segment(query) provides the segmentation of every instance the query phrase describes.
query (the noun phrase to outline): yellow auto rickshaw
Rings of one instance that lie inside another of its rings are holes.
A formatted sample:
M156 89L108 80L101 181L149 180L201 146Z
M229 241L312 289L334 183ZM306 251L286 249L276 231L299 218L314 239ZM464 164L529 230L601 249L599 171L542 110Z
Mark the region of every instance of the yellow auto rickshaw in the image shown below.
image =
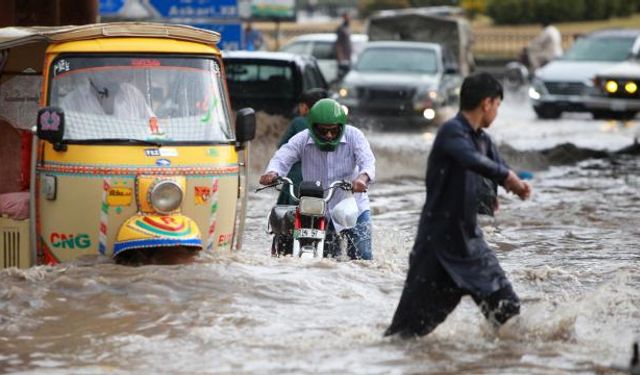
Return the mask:
M250 108L241 109L235 116L235 129L231 127L232 116L220 51L215 44L221 39L218 33L176 24L122 22L64 27L0 28L0 131L12 128L19 136L1 137L6 142L21 142L20 146L1 154L0 198L22 188L22 197L28 201L28 218L0 210L0 268L50 264L70 261L87 254L117 257L137 249L188 248L212 252L240 247L246 200L245 188L248 142L255 136L255 115ZM13 208L25 202L13 202ZM33 135L33 142L24 141Z

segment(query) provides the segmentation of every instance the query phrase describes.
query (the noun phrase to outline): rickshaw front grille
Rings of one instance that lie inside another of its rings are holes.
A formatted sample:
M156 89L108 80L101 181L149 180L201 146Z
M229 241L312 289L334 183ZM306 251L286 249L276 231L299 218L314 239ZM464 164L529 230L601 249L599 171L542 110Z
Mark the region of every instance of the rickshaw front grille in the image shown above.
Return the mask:
M20 261L20 250L19 246L20 242L20 232L3 231L2 235L3 249L3 260L4 268L13 267L19 267Z
M2 217L0 217L0 269L12 267L22 268L26 268L30 266L30 254L28 232L28 220L22 221L17 221Z

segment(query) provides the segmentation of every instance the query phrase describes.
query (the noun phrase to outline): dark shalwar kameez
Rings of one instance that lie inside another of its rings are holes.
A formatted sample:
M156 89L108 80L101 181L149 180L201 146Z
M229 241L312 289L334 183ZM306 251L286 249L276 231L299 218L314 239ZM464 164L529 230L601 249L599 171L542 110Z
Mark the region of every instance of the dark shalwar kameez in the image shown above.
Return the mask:
M498 261L494 252L489 248L477 223L479 194L478 189L483 177L502 185L510 170L500 157L487 134L481 130L475 131L463 115L459 114L442 125L436 137L429 157L426 181L427 197L421 216L417 235L409 261L409 268L403 292L392 323L384 335L399 334L403 336L424 335L429 333L451 313L464 295L471 295L489 321L499 325L519 312L519 301Z

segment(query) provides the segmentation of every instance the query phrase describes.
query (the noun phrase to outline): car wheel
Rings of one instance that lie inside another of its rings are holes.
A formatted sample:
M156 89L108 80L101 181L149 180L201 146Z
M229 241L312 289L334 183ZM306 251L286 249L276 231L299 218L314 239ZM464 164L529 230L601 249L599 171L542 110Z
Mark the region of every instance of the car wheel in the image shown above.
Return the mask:
M543 119L557 119L561 116L562 112L562 111L554 107L550 106L542 106L540 107L534 107L534 110L538 118Z

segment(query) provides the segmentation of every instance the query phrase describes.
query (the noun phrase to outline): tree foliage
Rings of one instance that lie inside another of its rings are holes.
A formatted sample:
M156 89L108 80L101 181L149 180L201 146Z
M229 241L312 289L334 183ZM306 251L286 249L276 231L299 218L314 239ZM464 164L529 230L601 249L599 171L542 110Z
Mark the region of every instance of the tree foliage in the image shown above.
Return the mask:
M512 24L577 21L586 20L599 20L614 17L623 17L628 16L638 11L640 7L640 0L564 0L560 1L554 0L487 0L486 14L493 19L496 24Z
M640 0L358 0L358 7L361 15L365 17L378 10L417 7L446 5L461 6L472 16L484 12L493 19L496 24L517 24L550 22L551 23L587 20L600 20L615 17L624 17L640 11Z

